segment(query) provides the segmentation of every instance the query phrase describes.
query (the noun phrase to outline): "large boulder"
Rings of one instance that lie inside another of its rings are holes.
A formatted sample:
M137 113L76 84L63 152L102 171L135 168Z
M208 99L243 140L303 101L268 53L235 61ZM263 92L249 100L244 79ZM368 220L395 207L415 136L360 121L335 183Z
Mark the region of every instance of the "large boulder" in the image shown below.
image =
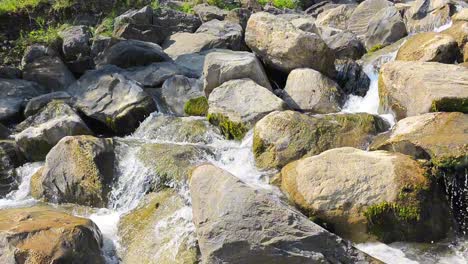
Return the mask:
M227 48L227 44L226 41L219 37L212 34L204 33L194 33L181 32L172 35L166 39L162 46L165 52L171 56L172 58L176 58L182 55L187 54L195 53L215 48Z
M390 1L384 0L365 0L358 5L354 10L347 22L347 29L353 32L360 38L364 38L368 30L370 22L375 15L381 10L389 7L393 5Z
M63 138L67 136L82 135L91 135L92 132L74 110L69 106L61 102L51 102L37 114L29 117L17 126L17 129L22 131L14 136L18 146L28 160L35 161L43 161L50 150Z
M212 35L218 37L225 43L225 47L232 50L240 50L244 48L243 39L243 30L240 24L228 21L222 21L215 19L202 24L196 31L195 33L203 33Z
M193 7L193 9L194 13L204 22L206 22L214 19L223 20L227 16L228 12L219 8L216 6L205 4L200 4Z
M71 103L71 95L68 93L64 91L60 91L58 92L54 92L42 95L35 97L28 101L24 111L24 116L27 117L31 116L37 113L44 107L48 104L53 101L61 101L67 103Z
M203 88L206 95L207 96L217 87L227 81L236 79L249 78L262 86L271 90L270 83L261 63L254 54L247 52L238 52L227 50L218 50L209 53L205 58L203 70Z
M151 24L134 24L128 23L126 24L121 24L117 27L115 27L113 33L113 37L121 39L136 40L153 43L160 44L164 41L164 37L161 33L159 27L155 26Z
M407 35L406 27L404 22L399 12L395 6L391 6L382 9L373 16L368 23L367 31L365 37L365 44L367 49L370 50L374 47L382 46L386 46L395 42Z
M81 205L100 207L105 207L107 202L107 194L110 190L110 184L113 178L114 162L114 144L112 139L98 138L90 136L70 136L62 139L47 155L44 169L31 178L31 194L36 198L42 198L46 201L57 203L75 203Z
M266 190L253 188L231 174L210 164L197 167L193 172L190 184L190 192L192 200L193 221L195 225L201 256L202 263L236 263L326 263L330 262L349 263L367 263L371 261L369 257L355 249L347 242L314 223Z
M346 30L348 27L348 21L352 14L356 6L352 4L342 4L344 5L339 5L335 7L325 10L318 15L315 24L318 26L326 27L330 27L342 30Z
M152 24L153 16L153 10L150 6L146 6L140 9L131 9L118 16L114 19L114 27L118 27L120 25L128 23L137 24Z
M284 90L285 94L283 98L290 107L294 109L313 112L316 113L328 113L339 112L341 108L341 104L343 100L341 90L337 83L319 72L312 69L294 69L288 76L285 88Z
M71 26L60 32L60 35L63 40L62 49L64 56L66 60L75 60L81 57L89 56L91 51L90 42L92 36L91 32L89 28L85 26Z
M151 113L156 110L156 106L151 96L147 94L137 82L131 80L119 73L109 73L97 70L88 72L69 88L69 92L72 93L76 100L75 107L79 109L83 114L92 119L97 121L113 132L119 134L128 134L134 131L143 120Z
M359 40L355 34L349 31L343 31L330 36L322 36L324 40L329 47L334 52L337 59L351 59L355 60L361 58L365 54L366 50L364 46L360 40Z
M36 207L0 210L0 241L2 241L0 248L0 262L5 264L22 263L92 263L101 264L105 263L101 250L103 244L101 232L97 226L90 220L85 218L77 217L71 215L46 206L34 206Z
M26 104L28 100L39 95L47 93L47 90L38 85L37 83L18 79L0 79L0 122L6 122L11 121L20 120L22 116L22 109Z
M122 72L125 76L137 82L144 87L161 87L166 80L176 75L183 75L192 78L198 77L198 74L183 66L184 65L177 64L171 61L169 62L161 62L153 63L147 66L133 67L128 69L124 72Z
M167 8L162 8L154 10L153 21L152 23L159 28L160 33L164 39L175 33L180 32L187 32L191 33L195 32L197 28L201 25L201 21L196 15L190 14L175 10Z
M296 68L311 68L319 71L329 76L334 76L334 54L322 39L318 35L300 30L286 20L265 12L261 12L252 15L248 22L245 35L246 44L269 66L276 69L287 73Z
M452 65L430 62L415 62L395 61L383 65L380 71L379 82L379 94L382 107L387 107L395 112L397 120L410 116L414 116L430 112L443 111L453 111L468 112L468 88L466 84L468 83L468 68L457 65Z
M32 63L33 61L42 57L57 57L59 54L51 47L47 47L43 45L39 44L34 44L32 45L27 47L24 52L21 63L21 67L24 68L26 64Z
M362 97L366 95L370 85L370 79L365 72L361 64L352 60L347 60L345 61L339 61L336 66L337 70L337 75L336 79L342 90L346 94L350 94L357 95Z
M453 5L448 1L442 0L417 0L412 3L410 8L404 13L404 17L407 29L409 33L421 32L434 30L436 28L446 24L450 21L450 17L452 13Z
M316 156L308 157L288 164L281 170L281 189L285 191L292 202L316 219L324 222L331 226L336 234L357 242L368 241L374 237L387 243L395 241L436 241L445 237L451 226L450 210L444 196L443 189L439 186L431 184L431 180L426 176L427 170L418 162L406 155L381 151L369 152L349 147L327 150Z
M98 66L102 66L107 64L111 64L123 68L127 68L137 66L144 66L156 62L170 61L171 60L168 55L164 52L160 46L156 44L137 40L123 40L111 46L105 50L97 60Z
M183 216L178 217L177 214L183 214L191 208L186 206L184 199L171 189L165 189L163 191L146 195L135 209L123 216L119 223L119 232L121 245L124 249L121 256L123 263L132 263L136 260L150 264L193 264L198 263L197 258L197 249L193 232L194 227L190 219ZM183 233L179 233L181 229L184 229ZM154 233L158 234L148 236Z
M13 190L17 188L18 181L17 176L15 169L24 163L24 159L19 149L16 144L14 140L0 140L0 197L3 197L9 193Z
M162 87L161 92L161 98L169 110L176 115L181 116L190 115L193 111L186 112L187 108L193 107L187 105L191 99L200 98L204 98L206 102L206 98L204 96L203 89L201 81L197 79L189 78L179 75L175 75L165 81Z
M229 139L242 139L245 134L257 121L270 112L278 110L284 110L287 104L277 97L268 89L259 85L250 79L238 79L225 82L220 86L214 89L211 93L208 99L209 108L208 111L208 118L211 123L219 127L224 135Z
M347 146L365 149L373 136L386 130L388 126L380 117L364 113L356 114L341 114L319 115L313 116L292 111L277 111L268 115L255 124L253 139L253 150L257 167L262 169L279 168L294 160L296 160L302 157L316 155L326 150L334 148Z
M62 91L68 88L75 80L74 76L67 67L62 61L59 57L45 56L33 60L32 62L26 64L23 69L23 79L35 82L52 91Z
M457 59L458 53L458 46L456 40L448 34L444 34L432 32L425 32L423 33L419 33L408 38L398 51L396 58L396 60L409 61L423 61L430 62L453 63Z
M461 21L454 23L451 27L441 32L443 33L452 36L457 42L460 53L464 55L466 58L468 55L468 53L467 53L463 51L467 49L467 47L466 43L468 43L468 21Z

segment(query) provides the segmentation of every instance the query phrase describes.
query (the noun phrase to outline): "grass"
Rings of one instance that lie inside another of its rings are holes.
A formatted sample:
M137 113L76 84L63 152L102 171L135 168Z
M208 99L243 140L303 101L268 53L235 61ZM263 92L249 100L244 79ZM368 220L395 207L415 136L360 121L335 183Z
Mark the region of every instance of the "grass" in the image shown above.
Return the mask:
M42 3L46 3L49 1L45 0L1 0L0 3L0 14L11 13L17 12L22 10L26 10L30 8L33 8L37 6Z
M279 8L283 8L294 9L298 7L299 3L297 0L259 0L258 2L263 6L270 2L271 2L274 7Z

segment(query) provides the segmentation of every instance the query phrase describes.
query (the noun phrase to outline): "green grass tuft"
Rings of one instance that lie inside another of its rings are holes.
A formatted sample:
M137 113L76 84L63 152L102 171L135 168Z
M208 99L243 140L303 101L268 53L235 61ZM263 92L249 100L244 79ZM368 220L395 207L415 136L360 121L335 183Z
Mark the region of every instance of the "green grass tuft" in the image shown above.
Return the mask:
M299 4L299 1L295 0L259 0L258 2L263 6L267 4L267 3L271 3L274 7L282 9L284 8L293 9L297 8Z
M48 3L48 1L46 0L0 0L0 14L11 13L12 13L33 8L37 6L42 3Z

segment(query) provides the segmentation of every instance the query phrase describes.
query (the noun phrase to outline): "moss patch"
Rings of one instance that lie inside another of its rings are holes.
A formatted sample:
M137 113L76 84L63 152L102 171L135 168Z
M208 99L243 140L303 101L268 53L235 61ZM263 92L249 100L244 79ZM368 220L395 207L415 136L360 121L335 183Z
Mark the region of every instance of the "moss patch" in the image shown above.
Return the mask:
M433 101L431 107L431 112L457 112L468 113L468 98L441 98L443 99Z
M368 50L368 53L372 53L377 51L385 47L385 46L382 45L382 44L378 44L372 47Z
M245 135L248 131L248 129L243 123L239 122L233 122L229 120L229 118L221 114L215 113L217 114L209 114L208 117L209 122L214 125L219 127L222 133L227 139L242 140Z
M187 115L200 116L204 116L207 114L209 105L208 106L208 101L206 97L204 96L200 96L202 97L192 98L185 103L184 107L184 111Z

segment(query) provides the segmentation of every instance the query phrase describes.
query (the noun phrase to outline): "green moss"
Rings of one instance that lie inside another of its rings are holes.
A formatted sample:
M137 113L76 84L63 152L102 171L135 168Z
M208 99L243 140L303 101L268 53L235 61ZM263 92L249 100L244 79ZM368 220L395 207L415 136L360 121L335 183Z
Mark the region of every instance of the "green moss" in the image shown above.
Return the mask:
M0 3L0 14L19 12L25 10L32 9L43 3L48 3L48 0L1 0Z
M200 96L202 97L192 98L185 103L184 107L184 111L187 115L198 116L204 116L207 114L208 110L208 101L206 97L204 96Z
M271 3L274 7L278 8L283 9L283 8L294 9L301 5L301 2L296 0L258 0L259 4L263 6L267 4L267 3Z
M368 53L372 53L377 51L385 47L385 46L382 45L382 44L378 44L372 47L368 50Z
M220 128L223 135L228 139L242 140L245 135L248 131L248 129L243 123L233 122L229 120L229 118L221 114L216 113L218 114L209 114L208 117L208 121L212 124L219 127Z
M468 98L441 98L443 99L433 101L431 107L431 112L457 112L468 113Z
M237 8L241 6L237 3L228 1L220 0L207 0L206 3L210 5L216 6L222 9L231 10L235 8Z

